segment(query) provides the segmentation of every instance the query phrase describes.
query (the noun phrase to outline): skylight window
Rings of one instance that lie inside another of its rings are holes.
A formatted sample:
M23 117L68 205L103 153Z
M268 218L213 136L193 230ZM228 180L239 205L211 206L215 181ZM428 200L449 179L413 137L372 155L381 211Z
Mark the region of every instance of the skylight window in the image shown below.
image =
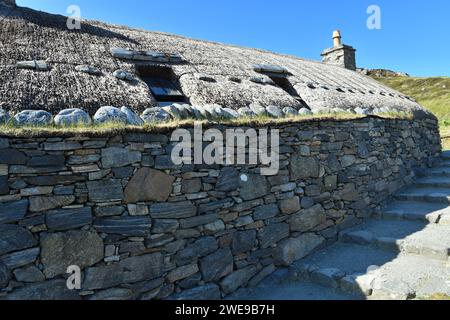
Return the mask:
M149 88L151 92L160 105L164 106L173 103L186 102L186 98L182 92L175 75L171 68L166 67L152 66L142 66L138 68L138 70L141 80L145 82Z
M300 96L289 80L287 76L293 75L285 68L280 66L272 65L254 65L253 69L257 72L265 75L269 77L275 84L286 92L294 98L299 102L305 107L309 109L308 105L306 103Z

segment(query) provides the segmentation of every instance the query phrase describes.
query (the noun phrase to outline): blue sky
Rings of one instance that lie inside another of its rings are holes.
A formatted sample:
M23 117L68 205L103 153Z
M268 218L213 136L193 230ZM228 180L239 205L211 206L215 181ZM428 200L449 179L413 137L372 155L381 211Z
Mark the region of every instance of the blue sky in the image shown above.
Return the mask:
M332 44L331 35L334 28L342 31L345 43L354 46L357 50L357 62L359 67L378 68L386 68L406 72L418 76L450 76L450 1L444 0L410 1L406 0L324 0L320 1L288 0L271 1L267 0L130 0L124 1L96 0L16 0L19 5L54 13L65 14L68 6L74 4L80 6L82 18L99 20L152 30L162 31L195 38L264 49L282 53L291 54L305 58L319 60L321 51ZM372 4L378 5L381 10L382 30L369 30L365 24L368 18L367 9Z

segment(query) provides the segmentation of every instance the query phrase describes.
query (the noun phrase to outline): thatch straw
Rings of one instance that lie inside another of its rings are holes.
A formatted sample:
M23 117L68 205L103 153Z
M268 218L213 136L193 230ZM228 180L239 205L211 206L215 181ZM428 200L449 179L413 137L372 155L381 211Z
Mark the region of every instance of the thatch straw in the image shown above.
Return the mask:
M264 51L184 38L179 36L133 29L92 21L83 21L81 30L71 31L66 28L66 17L39 12L24 8L12 8L0 4L0 108L15 112L25 109L43 109L55 114L62 109L76 107L84 109L92 115L99 107L107 105L119 106L126 105L138 112L157 104L146 86L140 79L131 83L117 79L111 74L119 68L136 74L136 67L134 62L113 58L110 51L113 47L137 50L151 50L167 53L179 53L187 63L171 64L175 74L179 79L182 90L192 105L218 104L235 109L255 103L265 106L274 105L299 107L300 103L296 99L279 87L251 82L250 78L264 76L254 70L254 65L274 65L286 68L292 75L288 78L301 97L313 111L326 111L338 108L344 111L353 111L358 107L368 110L387 111L419 111L423 110L417 103L363 75L338 67ZM43 72L15 68L17 61L46 60L52 70ZM101 69L102 75L96 76L76 71L76 65L88 65ZM211 82L199 80L199 74L205 74L217 81ZM229 79L241 79L240 84ZM383 107L388 110L377 110Z

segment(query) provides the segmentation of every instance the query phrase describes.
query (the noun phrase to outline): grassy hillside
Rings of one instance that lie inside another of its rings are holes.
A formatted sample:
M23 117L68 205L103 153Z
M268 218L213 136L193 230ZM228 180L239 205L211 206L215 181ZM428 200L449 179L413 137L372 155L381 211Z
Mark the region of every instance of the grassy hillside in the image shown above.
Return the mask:
M417 100L417 102L432 111L437 116L440 121L444 147L446 149L450 149L450 78L446 77L417 78L411 77L373 77L378 81Z

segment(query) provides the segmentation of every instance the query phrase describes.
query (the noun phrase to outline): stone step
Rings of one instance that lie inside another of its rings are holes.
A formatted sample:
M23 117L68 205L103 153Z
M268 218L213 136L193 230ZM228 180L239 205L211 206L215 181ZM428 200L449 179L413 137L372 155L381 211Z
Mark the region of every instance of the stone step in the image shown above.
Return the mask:
M371 295L371 289L370 285L373 280L369 274L371 269L375 269L396 258L396 252L379 249L374 247L339 242L329 247L319 251L302 260L295 262L291 267L292 273L296 273L298 279L302 281L309 281L323 286L335 291L344 292L353 296L353 297L363 299Z
M443 159L440 163L440 167L450 167L450 159Z
M450 150L449 150L442 152L442 158L445 159L450 160Z
M251 287L241 288L234 293L226 297L225 300L250 301L257 301L261 300L265 301L288 300L355 300L357 297L342 292L338 292L312 282L300 280L295 274L286 269L282 269L277 271L262 281L255 287Z
M360 299L408 299L416 297L425 297L437 293L450 294L449 269L444 261L431 259L420 256L398 254L393 251L389 251L369 246L364 246L353 244L338 243L293 264L292 269L296 270L300 279L318 284L337 292L344 292Z
M450 177L450 167L444 166L439 166L441 167L436 167L429 169L425 171L425 175L434 176L445 176Z
M446 188L450 188L450 177L446 176L430 176L422 178L421 178L416 181L414 185L418 187L429 187Z
M450 295L450 269L449 265L442 261L424 258L420 256L404 255L400 255L392 261L385 264L379 269L372 273L373 279L371 300L380 299L394 299L401 300L414 298L423 299L439 293L440 294Z
M403 190L397 193L394 197L396 200L405 201L422 201L436 203L450 204L450 188L419 188L414 186Z
M445 214L450 214L450 209L447 204L435 203L412 201L392 201L385 207L381 211L379 217L386 220L399 220L418 221L422 221L432 223L439 223L441 217Z
M343 242L364 245L371 245L381 249L390 250L399 253L418 255L444 261L447 261L450 255L450 226L434 224L427 224L423 222L415 221L401 221L375 220L371 219L364 222L363 226L341 233L341 239Z

